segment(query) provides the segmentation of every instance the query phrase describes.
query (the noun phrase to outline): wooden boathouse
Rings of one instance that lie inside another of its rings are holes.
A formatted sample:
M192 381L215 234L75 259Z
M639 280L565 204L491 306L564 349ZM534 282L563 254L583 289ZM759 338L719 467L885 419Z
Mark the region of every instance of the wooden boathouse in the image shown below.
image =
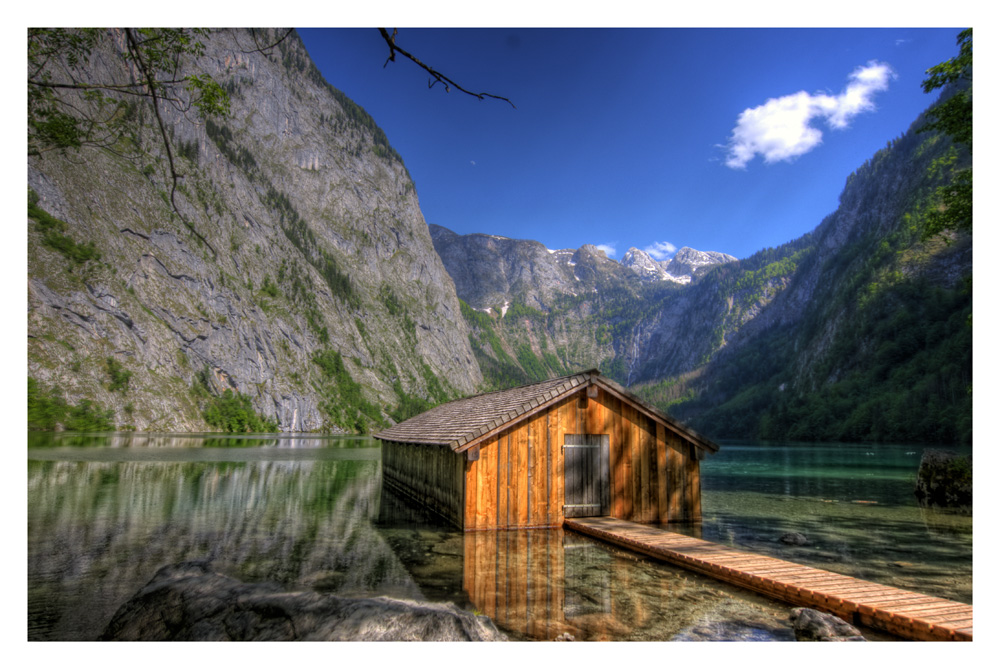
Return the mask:
M719 447L638 398L594 369L585 372L497 392L487 393L446 403L373 435L382 442L383 479L386 484L437 513L465 531L559 527L566 518L608 516L644 524L701 520L700 460Z

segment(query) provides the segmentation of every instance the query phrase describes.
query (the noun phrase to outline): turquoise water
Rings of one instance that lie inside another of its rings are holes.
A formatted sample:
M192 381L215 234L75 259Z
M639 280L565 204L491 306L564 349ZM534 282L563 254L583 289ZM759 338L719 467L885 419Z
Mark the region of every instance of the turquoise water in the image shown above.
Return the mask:
M723 444L720 452L702 462L703 520L700 530L702 538L873 581L972 604L972 517L928 511L917 506L913 492L923 448L903 445L797 444L773 445ZM804 535L809 543L800 547L780 542L782 534L794 532ZM952 449L969 454L969 449Z
M166 564L209 557L217 570L248 581L273 581L291 590L312 590L346 596L387 596L448 602L487 614L514 639L552 639L564 634L580 640L786 640L788 607L559 529L462 535L383 490L378 443L370 439L311 436L140 435L32 434L28 451L28 638L32 640L96 639L116 610ZM921 512L912 499L912 483L921 450L907 447L751 446L729 444L703 464L704 521L699 528L678 528L714 540L900 586L971 602L971 519ZM788 531L802 532L810 543L787 547L779 538Z

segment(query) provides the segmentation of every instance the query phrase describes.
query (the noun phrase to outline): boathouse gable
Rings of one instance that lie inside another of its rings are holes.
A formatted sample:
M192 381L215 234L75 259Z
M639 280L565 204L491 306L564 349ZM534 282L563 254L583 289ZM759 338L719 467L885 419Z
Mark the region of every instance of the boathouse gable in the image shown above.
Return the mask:
M465 530L505 529L561 526L566 517L608 516L645 523L701 520L699 460L719 447L627 392L622 387L595 370L446 403L374 435L382 442L384 482Z

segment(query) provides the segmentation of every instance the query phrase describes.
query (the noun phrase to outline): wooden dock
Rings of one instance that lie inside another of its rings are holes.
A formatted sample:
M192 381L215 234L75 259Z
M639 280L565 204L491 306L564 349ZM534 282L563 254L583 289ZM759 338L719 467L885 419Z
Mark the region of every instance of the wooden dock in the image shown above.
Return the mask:
M973 637L973 605L916 593L778 559L754 554L658 528L608 517L566 519L564 526L568 529L592 536L616 545L660 559L731 584L739 586L796 606L804 606L834 614L850 622L886 632L906 639L941 641L952 640L971 641Z

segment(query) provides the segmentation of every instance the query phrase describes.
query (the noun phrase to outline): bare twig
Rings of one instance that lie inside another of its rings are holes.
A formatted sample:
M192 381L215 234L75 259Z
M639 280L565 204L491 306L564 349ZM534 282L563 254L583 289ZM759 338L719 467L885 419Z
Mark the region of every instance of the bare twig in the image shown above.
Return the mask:
M170 196L171 205L176 213L193 234L209 248L214 256L218 255L214 248L194 227L182 214L176 204L175 198L178 182L182 175L177 172L170 140L159 107L159 100L158 87L149 66L144 59L138 43L131 29L124 29L129 44L129 48L145 79L148 84L148 90L152 100L152 106L155 114L166 151L172 180L172 186Z
M428 82L429 89L438 83L442 83L448 92L452 86L462 92L479 99L490 98L506 101L513 108L517 108L508 98L488 93L474 93L464 88L446 76L427 65L405 50L399 47L395 41L398 30L394 29L391 37L385 28L379 28L380 33L390 49L390 54L385 63L384 68L390 62L395 62L395 56L397 52L421 67L434 78Z
M267 55L269 50L275 47L287 38L295 29L289 29L279 38L272 43L262 46L259 41L258 36L257 29L250 28L249 30L256 46L254 49L246 50L241 48L241 53L253 53L258 52ZM237 44L239 43L238 36L236 38Z
M36 79L29 79L27 84L47 88L58 88L88 90L105 90L123 93L131 93L133 89L139 89L147 87L146 81L131 83L120 84L100 83L102 84L72 83L65 83L53 82ZM185 83L186 79L165 79L163 80L155 80L155 84L162 86L181 83ZM145 95L143 92L138 95Z

